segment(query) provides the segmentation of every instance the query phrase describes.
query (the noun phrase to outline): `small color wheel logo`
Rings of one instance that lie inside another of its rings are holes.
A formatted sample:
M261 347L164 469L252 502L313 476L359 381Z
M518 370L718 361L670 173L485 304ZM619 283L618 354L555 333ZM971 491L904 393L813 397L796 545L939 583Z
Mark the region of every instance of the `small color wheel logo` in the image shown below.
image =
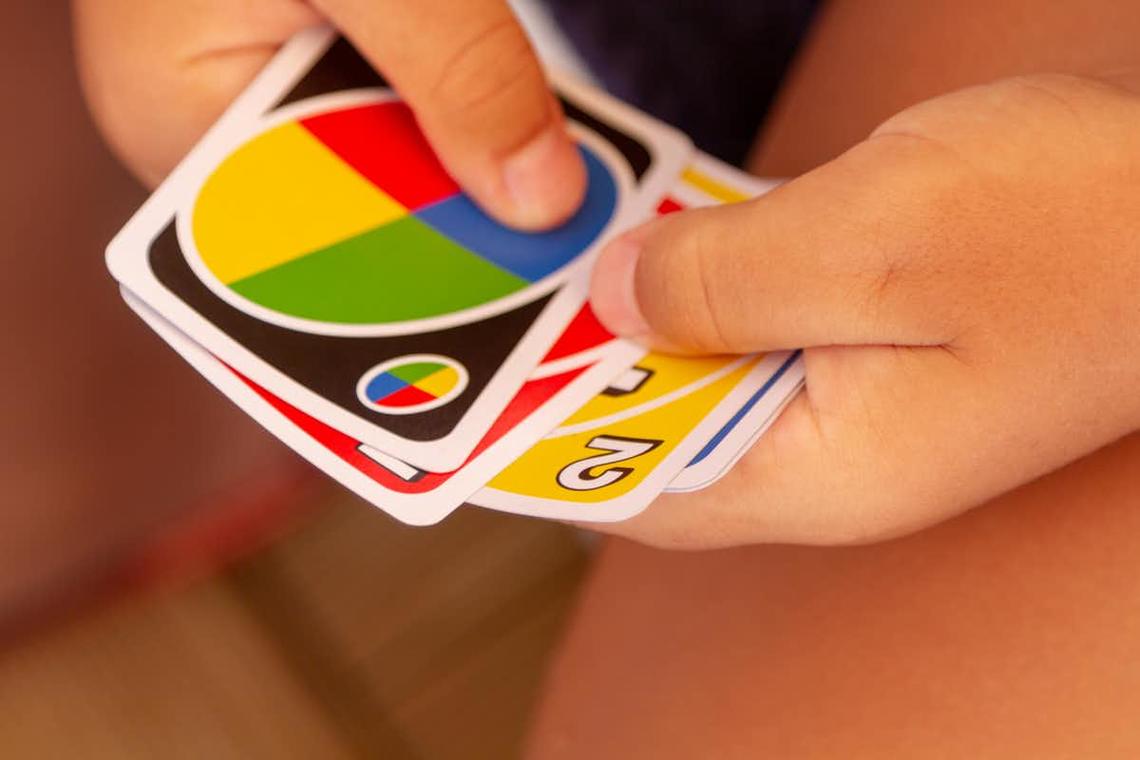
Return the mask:
M468 373L460 363L443 355L406 355L381 363L364 374L357 385L357 397L370 410L388 414L403 415L419 413L445 405L463 392L468 382Z

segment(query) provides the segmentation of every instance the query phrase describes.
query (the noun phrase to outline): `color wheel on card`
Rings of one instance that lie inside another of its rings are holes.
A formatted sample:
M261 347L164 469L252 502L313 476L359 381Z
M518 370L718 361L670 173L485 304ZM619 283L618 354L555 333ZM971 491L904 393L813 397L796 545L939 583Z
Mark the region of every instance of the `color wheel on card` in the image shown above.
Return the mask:
M362 376L357 386L357 395L365 406L376 411L391 414L413 414L441 406L457 396L466 388L468 377L466 370L461 364L451 358L438 355L421 354L399 357L385 362L373 368Z
M440 329L506 311L548 293L593 246L615 218L627 178L611 147L587 132L576 133L589 178L584 205L566 224L547 232L527 234L507 228L490 218L461 191L433 154L407 106L385 91L367 91L324 96L290 106L261 124L253 136L219 154L177 222L179 238L191 268L218 296L253 316L291 329L335 335L387 335Z

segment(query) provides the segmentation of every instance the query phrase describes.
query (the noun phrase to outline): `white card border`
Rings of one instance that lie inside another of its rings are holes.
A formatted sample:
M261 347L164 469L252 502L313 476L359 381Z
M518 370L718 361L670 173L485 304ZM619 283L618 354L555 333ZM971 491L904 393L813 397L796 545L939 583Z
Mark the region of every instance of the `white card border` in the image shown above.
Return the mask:
M462 465L487 429L526 380L526 373L516 370L537 366L543 351L568 324L588 297L588 262L601 245L596 243L594 253L580 258L582 268L556 294L450 433L432 441L411 440L382 428L306 388L245 349L163 287L148 266L149 247L181 206L180 200L213 145L230 142L229 133L243 132L302 78L338 36L332 28L322 27L303 31L287 43L107 247L107 264L115 279L197 342L201 331L209 348L286 402L376 448L393 453L422 469L444 473ZM622 200L608 229L615 234L645 217L690 159L691 143L682 135L604 94L593 91L574 81L558 78L555 86L587 110L613 111L613 118L640 135L651 154L651 166L633 196Z
M586 503L565 501L517 494L486 486L469 498L468 502L485 508L535 517L581 522L616 522L630 518L647 508L667 485L740 408L784 363L789 355L786 351L766 355L718 402L714 409L695 425L656 467L631 491L604 502ZM598 418L604 424L612 421L614 417ZM560 435L557 429L551 436Z

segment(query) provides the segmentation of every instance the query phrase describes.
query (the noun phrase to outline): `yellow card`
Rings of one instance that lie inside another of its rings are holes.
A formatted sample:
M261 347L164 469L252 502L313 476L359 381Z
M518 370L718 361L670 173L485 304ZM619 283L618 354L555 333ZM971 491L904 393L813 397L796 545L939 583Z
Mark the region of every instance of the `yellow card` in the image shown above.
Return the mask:
M505 511L558 519L609 521L625 519L644 509L740 407L782 364L782 355L702 359L686 359L650 354L634 368L655 370L630 396L637 395L638 404L608 389L568 418L562 425L493 478L486 487L468 500L472 503Z

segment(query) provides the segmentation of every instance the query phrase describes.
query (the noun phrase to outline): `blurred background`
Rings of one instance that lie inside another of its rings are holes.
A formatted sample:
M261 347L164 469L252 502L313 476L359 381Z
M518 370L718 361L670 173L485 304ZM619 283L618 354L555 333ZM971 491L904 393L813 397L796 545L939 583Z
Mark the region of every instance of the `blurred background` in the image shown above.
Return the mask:
M86 114L74 71L67 2L50 2L5 4L0 12L0 42L8 57L0 81L7 99L1 194L5 273L0 279L5 391L0 395L5 445L0 471L5 497L0 519L0 732L7 757L166 758L504 758L515 754L545 663L588 561L580 536L562 526L466 510L430 531L404 528L317 475L210 388L126 310L102 262L103 247L146 195L106 151Z
M403 527L313 471L200 379L123 305L103 262L103 248L146 196L102 145L87 115L75 76L66 0L0 4L0 91L7 97L0 192L2 356L0 415L5 445L0 465L0 750L5 758L369 758L437 760L515 757L545 673L593 554L582 535L562 525L464 509L430 530ZM898 705L915 710L901 722L934 738L1003 736L1021 709L1034 741L1052 741L1041 716L1067 740L1121 731L1117 713L1094 704L1101 674L1113 695L1130 695L1129 627L1103 615L1128 611L1105 594L1134 587L1132 532L1092 518L1118 519L1135 500L1077 489L1082 478L1101 486L1127 470L1128 449L1058 486L1055 512L1040 511L1041 489L1028 488L1001 511L987 509L892 546L891 555L865 549L740 554L717 565L644 562L592 610L596 618L641 602L632 619L669 620L653 647L630 625L625 639L605 638L607 659L576 651L583 684L659 672L676 657L669 680L646 679L621 703L623 716L642 716L630 732L656 729L672 715L642 708L691 674L723 674L734 687L764 655L753 633L767 623L767 640L794 641L799 654L761 681L777 707L792 705L771 679L798 680L805 734L814 740L819 725L899 725ZM790 102L772 144L803 145L764 165L779 177L836 153L888 112L950 86L1082 56L1110 18L1087 13L1088 25L1072 26L1061 3L1035 35L1012 34L1029 2L968 15L947 0L932 19L962 16L965 33L940 21L911 34L906 23L880 24L871 46L894 51L864 69L866 38L850 37L834 58L805 75L825 92ZM797 38L786 29L805 27L813 1L789 0L772 36L710 16L716 28L757 42L740 48L757 67L747 77L735 72L741 61L725 58L746 113L727 107L719 87L680 87L671 75L643 107L680 124L711 151L708 135L729 122L742 130L715 151L727 159L741 158L779 77ZM759 568L793 569L768 575L780 599L740 617L736 586L723 584L699 617L682 608L689 598L721 579ZM838 593L873 654L887 641L912 679L883 680L882 659L850 656L846 626L817 624L835 611ZM700 649L687 644L704 630L733 629L743 644L702 671ZM688 61L721 58L653 37L653 48L673 56L699 84L717 77ZM643 19L630 18L587 55L609 53L620 62L634 54L619 44ZM987 526L1018 538L1012 561L993 563ZM955 673L933 703L929 664L951 662ZM693 708L709 709L713 730L724 730L717 700L677 701L691 722ZM537 36L550 33L541 14L524 2L524 18ZM925 722L932 704L950 705L948 723ZM545 48L564 67L578 65L567 46ZM961 580L947 557L973 567L978 583ZM895 87L880 87L874 72L907 73ZM939 548L981 531L966 553ZM1072 573L1094 554L1107 573ZM883 692L853 712L867 682ZM846 691L834 689L834 671L849 667ZM584 687L566 700L592 703L596 691ZM1089 734L1071 733L1067 720L1076 713ZM813 648L801 646L803 630L822 635ZM726 15L754 3L724 0ZM899 566L913 583L898 593ZM556 13L577 1L549 0ZM1036 697L1058 700L1038 711ZM622 81L605 83L623 98ZM867 618L859 600L878 607ZM696 104L674 96L692 90Z

